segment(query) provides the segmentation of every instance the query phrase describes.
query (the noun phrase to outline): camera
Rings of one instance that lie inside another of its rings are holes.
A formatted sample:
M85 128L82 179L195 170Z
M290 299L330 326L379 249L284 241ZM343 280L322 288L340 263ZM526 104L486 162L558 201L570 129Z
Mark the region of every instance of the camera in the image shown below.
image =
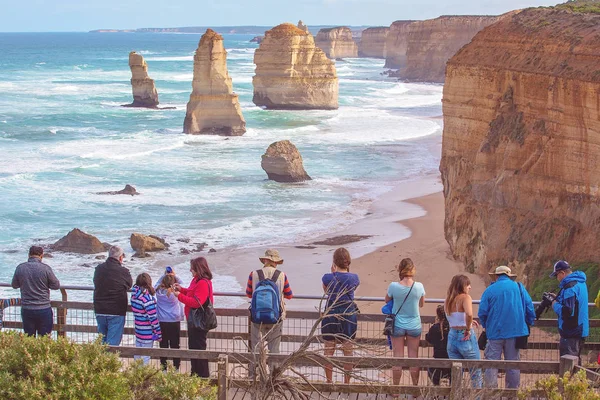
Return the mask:
M542 300L540 304L537 306L535 310L536 320L540 318L540 316L548 310L552 304L552 302L556 299L555 295L549 292L544 292L542 296Z

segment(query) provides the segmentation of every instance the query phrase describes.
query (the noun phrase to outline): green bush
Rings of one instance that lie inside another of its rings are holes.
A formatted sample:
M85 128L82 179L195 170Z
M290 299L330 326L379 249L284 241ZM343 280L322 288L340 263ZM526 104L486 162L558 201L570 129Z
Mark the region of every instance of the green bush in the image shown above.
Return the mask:
M163 400L215 399L215 389L202 379L181 374L171 370L164 373L155 368L136 363L124 368L117 354L107 352L105 347L98 342L86 344L77 344L65 338L53 339L46 337L37 339L13 332L0 332L0 398L17 400L34 399L62 400L91 399L130 400L134 399Z
M519 399L525 399L529 397L532 389L543 391L543 398L549 400L600 400L600 394L596 393L592 387L591 383L587 380L585 371L581 370L572 376L568 373L562 378L556 375L554 375L541 379L535 383L531 389L520 391L518 395ZM562 386L562 392L560 389Z

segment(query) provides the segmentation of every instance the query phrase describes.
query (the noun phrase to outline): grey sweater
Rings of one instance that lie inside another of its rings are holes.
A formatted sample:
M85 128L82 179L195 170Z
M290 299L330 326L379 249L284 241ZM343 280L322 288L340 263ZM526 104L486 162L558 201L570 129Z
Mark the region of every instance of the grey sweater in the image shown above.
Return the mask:
M60 282L54 274L50 266L44 263L37 257L31 257L28 261L17 266L12 282L12 287L16 289L20 287L22 303L21 307L24 309L36 310L50 308L50 289L56 290L60 288Z

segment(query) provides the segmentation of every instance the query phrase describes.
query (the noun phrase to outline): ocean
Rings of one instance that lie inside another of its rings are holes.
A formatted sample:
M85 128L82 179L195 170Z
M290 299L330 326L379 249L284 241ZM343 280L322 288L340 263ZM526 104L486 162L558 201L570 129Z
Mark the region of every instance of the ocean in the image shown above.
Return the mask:
M237 138L182 134L185 109L191 90L194 54L200 34L119 33L0 33L0 282L10 282L15 266L26 259L27 249L33 244L51 244L76 227L106 242L122 245L130 255L129 237L132 232L165 236L174 255L200 241L219 251L305 241L323 234L338 232L366 216L373 201L403 182L438 173L440 128L442 85L402 83L382 75L384 59L349 59L336 62L340 88L339 111L268 111L255 106L252 101L253 51L259 46L249 42L254 35L224 34L229 71L247 123L247 134ZM267 180L259 162L269 144L285 138L297 145L312 181L298 184L281 184ZM177 108L172 110L151 110L120 107L132 101L128 55L133 49L144 56L159 93L160 106ZM54 253L48 261L64 284L90 285L94 267L99 261L90 256ZM127 183L136 187L140 196L105 196L96 192L119 190ZM232 276L220 276L216 283L216 291L240 287ZM153 260L141 259L126 261L138 271L149 267ZM176 239L189 239L189 245Z

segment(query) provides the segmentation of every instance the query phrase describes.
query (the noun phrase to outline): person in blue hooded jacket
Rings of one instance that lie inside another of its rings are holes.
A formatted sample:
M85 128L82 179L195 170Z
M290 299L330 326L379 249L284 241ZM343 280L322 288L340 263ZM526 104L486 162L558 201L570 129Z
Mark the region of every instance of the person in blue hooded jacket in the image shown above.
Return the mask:
M503 353L505 360L520 360L519 350L516 345L517 338L530 335L528 327L534 325L535 317L533 303L530 296L522 285L511 279L516 277L508 266L499 266L491 275L496 276L496 281L485 290L481 298L478 314L481 325L485 329L488 341L484 353L485 358L489 360L500 360ZM506 388L518 388L520 383L520 370L507 370L505 378ZM484 382L486 387L494 388L498 386L497 369L486 369L484 376Z
M566 261L560 260L554 264L554 270L550 277L552 278L556 277L559 282L560 291L553 304L553 308L558 316L558 327L560 335L560 341L559 348L560 356L569 355L580 357L582 346L589 333L588 300L588 292L585 273L581 271L573 271L570 265Z

